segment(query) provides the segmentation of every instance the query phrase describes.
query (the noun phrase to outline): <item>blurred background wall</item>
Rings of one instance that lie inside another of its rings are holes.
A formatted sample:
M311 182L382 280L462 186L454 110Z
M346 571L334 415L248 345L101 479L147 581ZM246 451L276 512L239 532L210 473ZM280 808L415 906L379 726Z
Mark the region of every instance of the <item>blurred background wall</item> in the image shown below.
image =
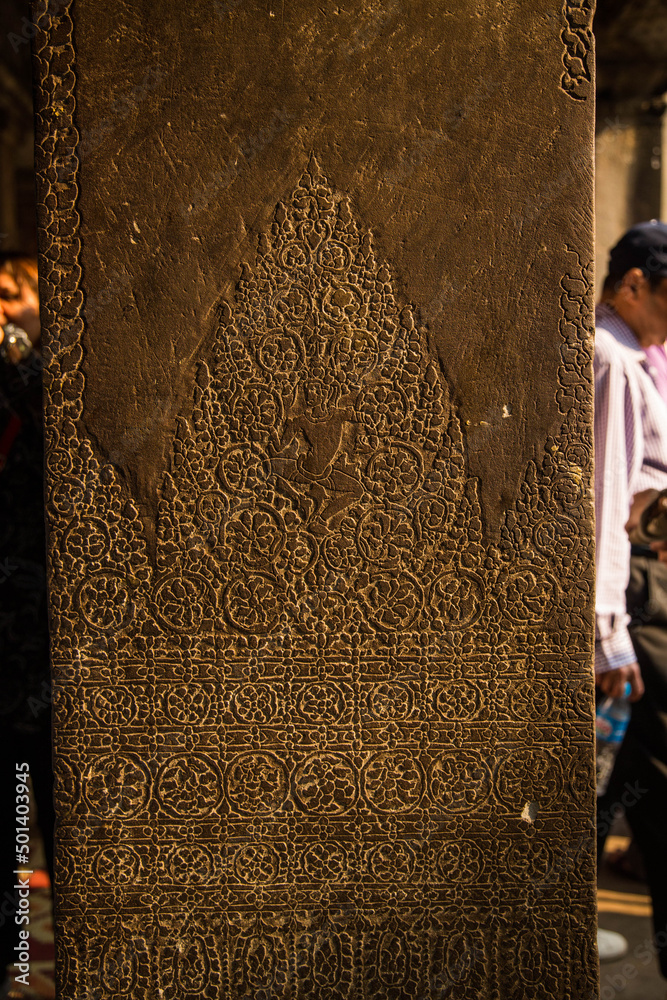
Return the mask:
M630 224L654 217L667 217L667 0L599 0L594 24L597 48L597 237L596 260L598 288L605 274L608 250ZM30 9L27 0L0 0L0 248L36 251L32 135L30 55ZM584 7L593 0L578 0Z
M667 0L599 0L594 24L597 52L596 199L596 268L598 289L605 275L608 250L631 224L652 218L667 218L667 117L665 110L667 99Z
M19 250L32 254L36 252L35 198L34 187L31 66L30 59L30 43L31 29L29 4L23 0L0 0L0 249Z

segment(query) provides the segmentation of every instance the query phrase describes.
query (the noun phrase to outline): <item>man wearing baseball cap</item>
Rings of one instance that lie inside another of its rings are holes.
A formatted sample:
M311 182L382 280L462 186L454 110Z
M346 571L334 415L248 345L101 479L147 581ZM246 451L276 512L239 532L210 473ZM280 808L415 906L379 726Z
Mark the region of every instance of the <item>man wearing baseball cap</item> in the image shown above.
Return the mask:
M634 495L667 489L667 357L663 346L667 338L667 224L654 220L633 226L612 249L601 302L596 312L595 382L596 636L596 684L604 696L621 697L629 682L633 705L631 720L607 790L598 802L598 817L609 815L616 803L632 803L625 811L645 863L652 897L656 947L663 976L667 977L667 565L652 547L631 546L626 530ZM598 821L598 853L603 849L608 823Z

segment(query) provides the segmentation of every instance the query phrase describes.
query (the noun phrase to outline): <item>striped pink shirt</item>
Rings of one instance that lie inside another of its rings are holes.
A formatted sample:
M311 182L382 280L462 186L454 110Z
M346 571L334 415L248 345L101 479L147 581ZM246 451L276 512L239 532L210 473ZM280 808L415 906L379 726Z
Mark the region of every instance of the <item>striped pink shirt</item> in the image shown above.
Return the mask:
M625 528L633 495L647 488L667 489L667 402L662 398L654 380L655 367L650 363L632 331L609 304L603 304L596 310L596 336L594 366L595 388L595 420L596 600L596 673L627 665L636 659L627 628L629 619L626 613L625 596L630 567L630 545Z
M644 349L649 365L648 371L663 399L667 404L667 353L664 345L652 345Z

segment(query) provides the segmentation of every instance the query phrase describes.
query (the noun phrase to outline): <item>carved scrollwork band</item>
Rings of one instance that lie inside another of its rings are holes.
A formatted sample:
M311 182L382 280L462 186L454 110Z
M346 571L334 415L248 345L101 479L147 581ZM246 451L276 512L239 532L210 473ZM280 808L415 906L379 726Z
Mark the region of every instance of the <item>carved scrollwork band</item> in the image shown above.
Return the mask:
M593 36L592 25L595 8L595 0L563 0L563 17L565 24L561 33L564 50L562 59L564 71L561 77L561 87L568 96L575 100L585 100L591 96L593 73Z

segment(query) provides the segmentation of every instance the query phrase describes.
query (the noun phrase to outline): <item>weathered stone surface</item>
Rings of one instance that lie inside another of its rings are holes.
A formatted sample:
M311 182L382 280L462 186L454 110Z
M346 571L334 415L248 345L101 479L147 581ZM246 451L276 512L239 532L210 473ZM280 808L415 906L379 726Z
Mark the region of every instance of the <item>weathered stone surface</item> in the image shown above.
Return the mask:
M590 12L581 4L345 4L228 2L101 7L81 0L39 7L36 45L44 316L50 336L47 421L59 826L60 983L64 998L94 990L133 997L467 997L595 997L592 829L590 404L591 200Z

